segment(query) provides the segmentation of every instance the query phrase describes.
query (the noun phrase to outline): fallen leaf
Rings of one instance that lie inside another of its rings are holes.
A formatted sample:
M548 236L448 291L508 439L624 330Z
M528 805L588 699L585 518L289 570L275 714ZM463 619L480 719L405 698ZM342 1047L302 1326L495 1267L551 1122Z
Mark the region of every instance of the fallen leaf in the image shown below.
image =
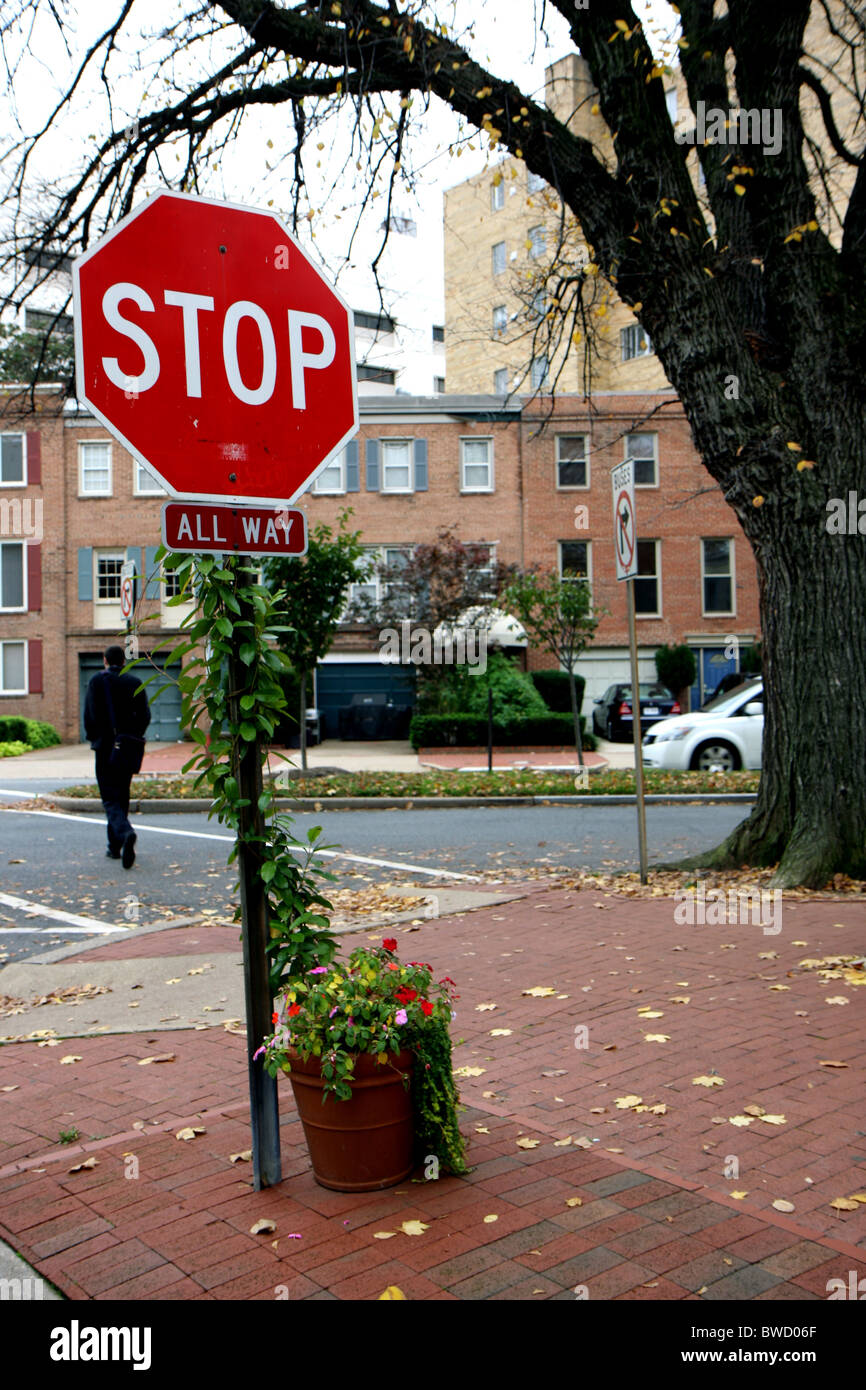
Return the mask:
M234 1164L238 1162L247 1162L251 1160L252 1156L252 1149L248 1149L230 1155L229 1158L230 1163Z
M484 1224L491 1224L496 1222L500 1217L496 1214L492 1214L484 1216L483 1220Z
M842 1068L848 1068L849 1064L847 1062L834 1060L819 1060L819 1065L824 1067L841 1069Z
M60 1059L60 1065L67 1065L75 1063L83 1059L80 1055L72 1054L68 1054Z
M786 1123L786 1118L784 1114L762 1114L759 1118L764 1122L772 1125L779 1126Z
M650 1112L654 1114L666 1114L668 1109L667 1105L663 1103L659 1103L649 1107Z
M728 1194L732 1199L741 1200L745 1198L748 1194L747 1190L737 1190Z
M97 1165L98 1161L93 1155L87 1159L67 1170L70 1173L74 1173L95 1168Z
M593 1107L589 1113L594 1114L602 1114L607 1113L606 1107Z
M184 1127L176 1133L176 1139L186 1141L194 1140L198 1134L202 1134L207 1131L202 1127Z
M487 1090L482 1092L483 1098L490 1099L494 1099L498 1101L499 1097L495 1091Z
M523 1149L533 1149L539 1146L541 1140L527 1138L519 1138L516 1142L517 1146Z
M379 1297L379 1301L407 1301L405 1295L398 1286L391 1285L387 1287Z
M189 976L205 974L204 967L190 968L187 973Z
M851 1200L862 1204L866 1204L866 1193L855 1193L850 1196L849 1200Z
M778 984L774 984L769 986L769 990L778 992L789 991L791 987L784 985Z
M464 1066L453 1071L455 1076L467 1078L481 1076L487 1069L469 1066Z
M642 1103L642 1097L635 1095L626 1095L615 1100L615 1107L621 1109L630 1109Z
M160 1063L166 1063L173 1062L177 1059L175 1054L159 1054L143 1058L138 1061L138 1066Z
M541 1076L547 1078L555 1078L566 1075L568 1073L563 1069L557 1069L555 1070L546 1070L541 1073Z
M839 995L825 998L825 1003L832 1005L846 1005L850 1002L847 997Z
M745 1127L750 1126L753 1122L753 1118L745 1115L737 1115L733 1117L729 1117L729 1123L737 1127Z
M19 1089L19 1085L8 1085L6 1086L0 1087L0 1091L5 1093L9 1093Z
M858 1210L859 1204L857 1201L850 1198L844 1198L840 1197L832 1200L829 1204L833 1209L849 1211Z
M643 1039L647 1042L665 1043L670 1040L670 1035L660 1034L646 1034Z
M559 1140L554 1141L554 1147L566 1147L571 1145L573 1141L571 1135Z
M723 1086L725 1083L724 1079L719 1076L702 1075L692 1079L692 1084L707 1087Z
M660 1018L664 1016L663 1012L647 1009L640 1009L638 1012L641 1018L650 1019Z
M416 1219L404 1221L401 1226L401 1230L408 1236L421 1236L425 1230L429 1228L429 1224Z
M373 1239L385 1240L393 1237L398 1233L395 1231L382 1231L374 1233Z
M555 996L557 992L554 988L538 986L522 991L522 995L534 997L546 997Z
M781 1212L788 1213L795 1211L795 1206L792 1202L782 1199L775 1199L772 1204L773 1208Z
M482 1134L490 1134L489 1128L484 1126L476 1125L475 1132Z
M670 1002L683 1005L690 1003L691 996L684 995L682 996L677 996L671 997Z
M582 1206L584 1200L580 1197L573 1197L564 1200L567 1207L573 1208Z
M489 1036L494 1037L512 1036L512 1029L495 1029L490 1031Z
M475 1006L476 1011L491 1011L497 1009L497 1004L492 1002L485 1002Z
M267 1218L259 1218L250 1229L250 1234L255 1235L274 1232L276 1229L276 1223L273 1219Z
M165 984L169 985L182 982L180 976L165 980Z
M756 1104L744 1106L744 1113L756 1117L762 1117L766 1115L766 1112L764 1108Z

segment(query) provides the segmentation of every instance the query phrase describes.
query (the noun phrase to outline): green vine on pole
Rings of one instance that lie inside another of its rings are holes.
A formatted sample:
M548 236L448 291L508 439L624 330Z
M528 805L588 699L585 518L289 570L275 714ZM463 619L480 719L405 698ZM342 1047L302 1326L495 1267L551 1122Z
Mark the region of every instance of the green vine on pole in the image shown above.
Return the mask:
M194 788L206 785L214 801L210 814L235 831L237 839L228 861L235 862L241 838L249 848L267 899L269 977L272 995L286 979L331 962L337 947L326 914L333 909L321 886L333 878L316 859L321 827L312 828L304 841L292 834L290 817L276 811L274 780L267 775L267 749L287 704L281 681L291 665L278 645L280 634L288 631L282 606L283 590L272 593L258 581L258 571L247 557L186 556L161 549L156 560L178 575L178 593L167 601L168 606L196 604L181 624L182 641L165 640L155 650L169 648L165 661L183 661L178 683L182 699L182 721L197 750L181 770L197 772ZM253 743L258 747L264 777L258 803L264 833L243 830L241 812L250 803L242 798L236 774L240 755ZM243 681L230 689L230 672L242 670Z

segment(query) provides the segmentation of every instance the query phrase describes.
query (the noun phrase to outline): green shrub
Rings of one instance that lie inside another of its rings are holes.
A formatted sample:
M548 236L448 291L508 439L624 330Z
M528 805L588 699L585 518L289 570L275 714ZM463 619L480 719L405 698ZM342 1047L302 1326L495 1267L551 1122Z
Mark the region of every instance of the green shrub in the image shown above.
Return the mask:
M10 741L0 741L0 758L16 756L27 752L32 751L31 746L21 741L15 740Z
M26 741L34 748L42 748L60 745L61 739L55 728L47 722L31 719L26 719Z
M684 644L671 646L663 645L657 649L655 655L656 668L659 681L676 697L683 691L691 687L696 679L697 669L694 653Z
M571 699L568 672L559 670L543 670L531 672L531 679L549 710L558 713L571 713ZM585 679L581 676L575 675L576 696L578 711L582 706L585 684Z
M471 675L471 668L464 666L455 669L454 677L461 698L456 706L457 712L487 718L488 688L492 691L494 717L501 725L509 725L516 719L545 716L549 711L528 674L523 671L502 652L488 652L486 673Z
M0 716L0 741L27 741L27 719L20 716L8 715L10 716Z
M410 727L410 738L413 747L486 747L488 727L486 718L462 713L455 715L414 715ZM502 746L573 746L574 734L571 714L550 714L515 719L507 723L494 719L493 728L493 743ZM584 748L591 750L596 746L592 735L585 732L585 720L581 718Z

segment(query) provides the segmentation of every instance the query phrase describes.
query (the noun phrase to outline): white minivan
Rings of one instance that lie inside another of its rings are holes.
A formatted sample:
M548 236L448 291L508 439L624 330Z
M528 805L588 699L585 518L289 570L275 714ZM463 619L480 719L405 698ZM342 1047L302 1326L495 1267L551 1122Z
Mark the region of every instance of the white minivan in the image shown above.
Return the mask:
M653 725L642 739L642 761L647 767L671 770L731 771L739 769L758 769L761 765L763 729L763 686L760 677L746 682L712 700L700 711L668 718Z

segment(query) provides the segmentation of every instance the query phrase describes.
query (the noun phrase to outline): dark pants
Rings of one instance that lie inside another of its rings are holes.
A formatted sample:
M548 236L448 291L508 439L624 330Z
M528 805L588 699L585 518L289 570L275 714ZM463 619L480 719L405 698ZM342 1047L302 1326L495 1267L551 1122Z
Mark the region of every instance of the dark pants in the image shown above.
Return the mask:
M134 833L128 817L130 793L131 774L119 774L108 767L110 744L108 749L104 751L100 749L96 751L96 777L108 824L107 831L109 851L116 855L120 854L123 842L127 835Z

